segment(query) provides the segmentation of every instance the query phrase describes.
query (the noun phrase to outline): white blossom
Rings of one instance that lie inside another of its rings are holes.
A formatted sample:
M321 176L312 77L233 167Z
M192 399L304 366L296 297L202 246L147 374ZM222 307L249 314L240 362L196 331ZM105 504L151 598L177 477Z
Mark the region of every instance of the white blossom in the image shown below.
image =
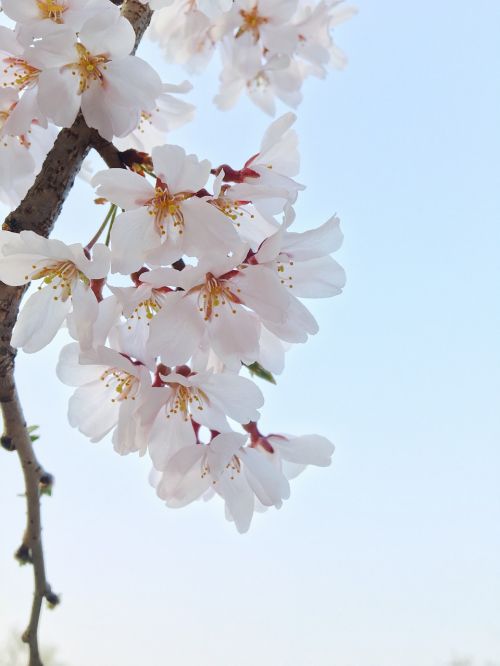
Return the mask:
M37 289L27 300L21 310L13 330L11 344L28 352L37 352L53 339L71 308L81 309L82 315L93 308L95 297L89 287L91 279L104 277L109 269L109 252L106 246L98 244L94 246L92 259L88 258L81 244L67 245L57 240L47 239L30 231L23 231L19 234L3 231L0 234L0 279L7 284L14 286L26 284L37 279L41 281Z
M238 234L229 220L203 197L199 197L195 194L204 187L210 174L210 163L206 160L199 162L195 155L186 155L184 150L178 146L165 145L155 148L152 153L153 165L157 180L154 186L143 176L121 169L111 169L100 172L93 179L98 195L105 197L127 211L117 217L111 234L112 270L124 273L136 271L145 263L153 265L169 264L181 258L183 254L200 257L203 253L225 248L228 252L239 244Z
M80 108L88 125L98 130L101 135L110 140L115 136L124 136L134 130L139 123L141 112L153 110L157 98L161 92L161 81L150 65L136 56L129 55L134 45L135 34L131 24L116 11L103 11L86 21L77 36L73 30L65 27L47 36L34 46L31 57L38 69L42 70L38 77L38 102L44 114L56 124L65 127L71 126Z

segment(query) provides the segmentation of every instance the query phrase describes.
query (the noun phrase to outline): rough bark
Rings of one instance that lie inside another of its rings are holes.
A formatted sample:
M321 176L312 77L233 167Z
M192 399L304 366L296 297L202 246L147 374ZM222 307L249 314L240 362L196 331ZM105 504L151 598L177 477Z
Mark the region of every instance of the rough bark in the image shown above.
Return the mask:
M26 287L13 287L0 283L0 408L5 426L1 445L17 452L24 476L27 507L27 523L20 551L25 561L33 565L35 589L29 623L22 640L29 645L29 666L43 666L38 649L38 626L42 604L44 597L50 603L56 603L57 598L51 591L46 579L41 533L40 502L40 482L45 474L35 455L14 380L15 351L10 345L11 334L18 314L19 304ZM87 126L80 113L72 127L64 129L60 132L33 185L19 206L7 216L2 228L14 232L30 230L46 237L50 234L82 164L91 147L95 146L106 158L106 162L111 166L117 158L112 145L105 141L92 129ZM152 13L148 6L136 0L126 0L123 4L122 13L132 24L136 33L135 51L149 23Z

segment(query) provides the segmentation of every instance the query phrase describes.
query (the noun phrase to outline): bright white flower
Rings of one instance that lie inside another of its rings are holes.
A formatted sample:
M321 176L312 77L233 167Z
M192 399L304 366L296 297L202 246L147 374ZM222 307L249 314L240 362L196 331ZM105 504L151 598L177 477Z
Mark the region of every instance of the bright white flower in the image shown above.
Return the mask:
M154 169L157 179L155 187L146 178L132 172L121 169L111 169L97 173L92 182L97 188L97 193L128 211L117 217L111 235L112 259L112 270L126 274L137 270L145 263L153 265L170 264L184 255L197 256L217 250L229 251L239 244L238 235L227 217L195 193L204 188L210 173L210 163L206 160L199 162L195 155L187 155L181 147L168 145L155 148L152 153Z
M68 414L70 425L77 428L93 442L97 442L114 429L112 441L116 451L122 455L136 451L145 454L149 430L140 424L136 414L138 405L136 398L141 386L151 384L150 374L143 366L132 363L126 356L113 349L101 347L81 353L78 343L73 343L62 348L57 368L57 376L65 384L78 387L69 402Z
M101 135L110 140L115 136L124 136L137 128L142 110L149 111L155 107L155 100L161 92L161 81L149 64L137 57L129 55L134 45L135 34L131 24L116 11L103 11L85 22L77 37L73 30L65 28L49 35L35 45L32 51L32 60L42 72L38 78L38 100L41 110L56 124L67 128L72 124L80 108L88 125L98 130Z
M173 93L187 93L193 88L187 80L179 85L163 84L162 93L157 99L155 108L150 111L142 111L138 127L126 137L114 141L115 146L120 150L131 148L148 153L152 152L153 147L163 144L167 133L191 121L195 111L195 106L177 98Z
M231 430L227 420L228 417L240 423L247 423L259 417L258 410L264 403L262 393L252 381L231 373L216 374L211 372L192 373L187 366L182 366L175 371L158 375L160 385L144 389L138 399L140 404L139 415L141 423L152 426L149 442L149 449L155 468L161 471L165 470L168 461L179 449L196 444L197 439L195 428L200 425L219 432L227 432Z
M109 252L107 247L99 244L94 246L92 260L87 257L83 248L80 244L67 245L57 240L47 239L30 231L23 231L19 234L3 231L0 235L0 279L7 284L14 286L26 284L34 280L42 280L37 289L27 300L20 313L13 331L11 343L13 347L20 347L26 352L37 352L53 339L71 308L80 309L84 318L86 310L91 312L95 298L89 287L90 279L102 278L107 275L109 268Z
M21 135L28 131L35 118L39 124L46 127L47 123L44 115L40 110L37 99L38 82L41 71L32 61L32 51L24 47L15 31L9 29L4 26L0 26L0 86L7 91L18 94L17 98L12 100L14 105L10 110L5 132L11 135Z
M181 449L170 460L163 475L156 477L157 493L170 507L179 508L199 498L211 488L225 500L227 515L234 521L239 533L246 532L249 528L257 500L265 506L281 507L283 500L289 497L289 486L287 480L278 468L266 459L265 455L255 449L245 446L246 436L234 432L219 434L207 445L195 445Z
M335 216L331 218L320 227L302 233L290 232L286 229L294 218L290 216L287 222L278 231L263 242L252 260L275 270L279 276L281 284L293 290L293 296L304 298L324 298L340 294L345 283L345 273L342 267L328 255L339 248L344 238L340 230L340 220Z
M0 89L0 199L10 206L16 206L22 199L33 182L48 152L52 146L56 136L55 128L51 127L44 129L36 115L38 105L30 103L36 100L36 92L32 90L27 91L20 99L18 91L14 88L5 87Z
M259 352L260 320L270 321L286 326L290 301L288 292L283 289L276 274L265 266L254 266L238 267L246 250L242 249L239 257L207 257L200 260L197 267L187 266L181 272L170 269L156 269L141 276L141 280L158 288L164 286L180 287L183 291L175 291L166 295L164 307L151 323L149 346L151 354L162 356L162 361L168 365L175 365L186 362L202 342L211 347L217 356L230 368L238 370L241 362L251 363L256 360Z
M129 356L140 360L153 370L155 365L155 357L148 353L147 348L149 333L150 322L159 310L164 306L166 292L155 288L150 285L141 282L138 286L130 287L110 287L121 307L121 311L125 321L120 323L117 328L120 349Z
M109 11L110 5L108 0L2 0L2 9L8 17L22 25L22 29L29 28L30 36L37 36L47 33L47 28L53 28L54 26L65 25L77 30L82 26L84 22L94 14L105 10Z
M301 436L277 435L272 434L265 438L268 444L274 451L269 455L277 459L277 463L287 479L293 479L310 465L322 467L328 467L331 463L331 458L334 452L334 446L327 438L314 434Z
M248 160L240 173L244 176L226 191L226 196L245 201L251 201L264 217L281 213L287 205L294 203L300 190L305 189L292 178L298 173L300 160L297 147L298 141L296 132L291 127L297 117L291 112L285 114L272 123L266 131L262 140L259 152Z
M266 113L273 116L276 111L276 98L280 99L289 106L295 107L301 102L301 95L300 90L303 79L302 73L286 54L268 54L263 60L261 47L255 44L249 35L244 35L238 40L225 40L222 45L222 51L223 69L220 75L220 89L214 100L217 107L222 110L228 110L234 106L242 92L246 91L253 103Z
M326 66L331 63L338 68L342 68L346 62L346 57L340 49L333 43L332 34L332 28L350 18L357 13L354 7L344 7L344 0L319 1L318 5L303 7L295 18L293 26L297 36L297 42L296 55L309 63L309 73L321 78L326 75Z
M170 6L154 13L151 25L151 37L158 42L163 49L168 60L174 62L185 65L192 69L203 69L209 61L214 49L215 42L217 38L217 30L211 19L204 13L197 8L196 3L191 0L174 0Z
M298 0L236 0L227 21L228 26L236 30L235 35L236 41L244 35L250 36L255 43L260 43L261 48L272 53L292 53L295 42L295 36L289 25L291 19L297 8Z

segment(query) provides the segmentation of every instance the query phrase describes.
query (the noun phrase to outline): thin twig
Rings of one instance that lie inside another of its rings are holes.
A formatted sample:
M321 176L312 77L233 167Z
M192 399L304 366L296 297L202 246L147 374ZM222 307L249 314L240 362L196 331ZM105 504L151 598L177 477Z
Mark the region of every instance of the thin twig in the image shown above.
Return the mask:
M45 473L36 458L24 418L22 409L14 382L12 370L3 380L0 392L0 406L4 422L4 437L8 437L18 454L24 477L27 507L27 522L21 548L25 553L25 561L32 562L34 575L34 592L30 618L28 626L22 637L29 647L29 666L43 666L40 658L38 642L38 627L43 599L48 595L52 597L50 588L47 584L41 535L40 497L39 484L41 478Z
M24 418L14 379L15 350L10 346L11 334L17 317L20 301L27 287L13 287L0 283L0 410L3 416L5 432L2 441L3 447L17 450L24 476L27 505L27 524L22 544L18 552L24 553L25 559L33 564L35 587L29 623L22 640L29 645L29 666L43 666L38 648L38 627L43 598L53 605L59 601L47 584L41 536L40 497L40 480L45 474L34 453L31 439ZM31 230L43 236L48 237L85 158L97 133L86 125L80 113L72 127L61 130L34 183L19 206L7 216L2 228L14 232ZM151 19L152 11L138 0L126 0L122 7L122 14L131 22L136 34L135 51Z

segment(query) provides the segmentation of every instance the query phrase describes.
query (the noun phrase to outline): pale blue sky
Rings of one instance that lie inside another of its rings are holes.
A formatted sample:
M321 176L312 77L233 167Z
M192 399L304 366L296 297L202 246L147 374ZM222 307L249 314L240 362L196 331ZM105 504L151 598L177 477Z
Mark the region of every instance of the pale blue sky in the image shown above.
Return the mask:
M317 432L330 436L337 448L331 469L308 471L293 484L292 497L280 511L256 517L250 533L242 537L224 520L220 503L196 504L181 511L167 510L148 487L146 461L117 457L106 442L93 446L64 422L68 391L54 376L58 344L36 356L19 355L19 380L29 422L41 424L40 458L57 479L54 497L44 501L44 529L49 577L64 601L57 611L43 615L42 634L72 666L200 666L442 666L455 656L472 656L480 666L500 660L500 501L499 346L500 94L500 6L495 0L403 2L358 0L359 16L338 29L337 40L350 56L346 71L305 85L305 99L297 114L302 157L301 181L308 185L297 206L299 226L316 226L336 211L341 218L346 241L338 257L349 275L345 293L339 298L311 305L321 325L321 333L306 346L293 349L278 387L265 387L264 428L300 433ZM268 119L246 103L223 115L207 104L216 88L214 67L196 83L191 99L199 105L197 121L171 138L209 160L237 165L256 151ZM0 635L25 623L31 591L31 572L12 561L23 523L22 483L15 456L0 452ZM95 224L89 189L80 183L55 231L60 237L87 241ZM172 81L185 78L164 67Z

